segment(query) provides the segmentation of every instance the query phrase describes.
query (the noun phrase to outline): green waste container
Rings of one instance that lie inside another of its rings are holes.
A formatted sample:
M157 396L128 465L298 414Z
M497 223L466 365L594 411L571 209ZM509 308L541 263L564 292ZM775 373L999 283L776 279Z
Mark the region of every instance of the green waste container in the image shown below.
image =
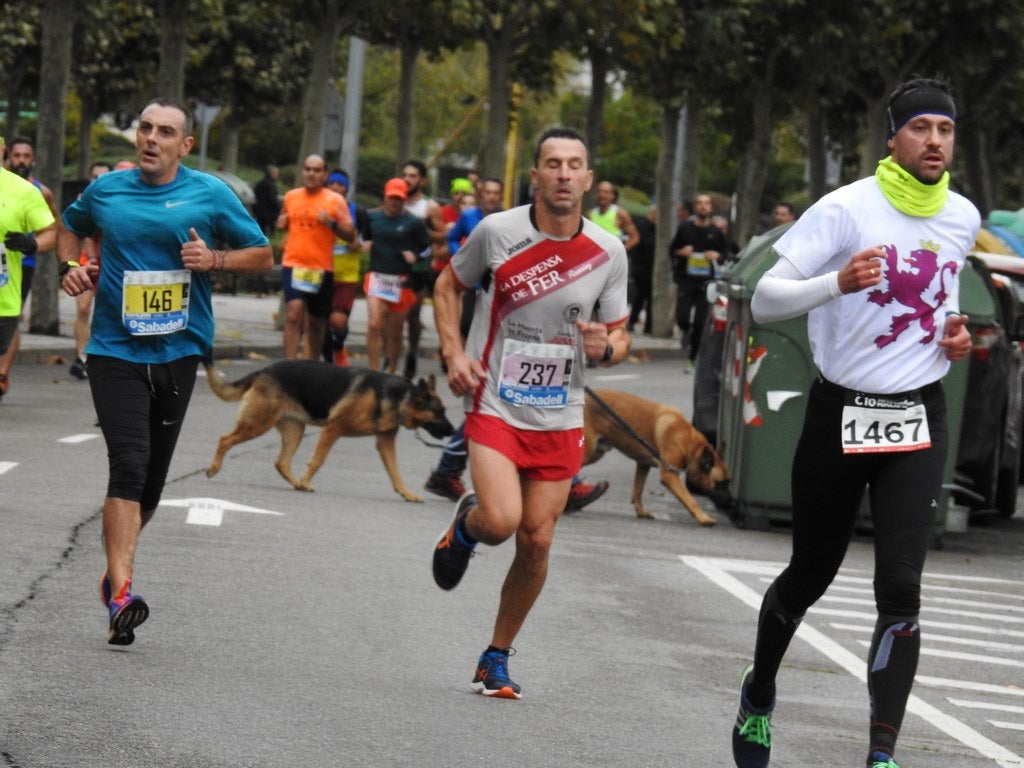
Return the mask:
M805 316L774 323L756 323L751 316L750 303L757 281L778 260L773 245L790 225L781 226L751 241L741 254L727 284L728 309L718 424L718 449L731 474L730 491L734 500L729 515L737 527L765 529L770 524L790 524L792 517L791 486L792 457L802 428L810 385L818 372L811 355ZM950 436L943 488L935 530L936 544L941 544L953 479L968 372L967 361L955 363L943 381L946 394ZM961 277L961 310L982 323L996 315L995 300L970 262ZM871 529L865 497L857 527Z

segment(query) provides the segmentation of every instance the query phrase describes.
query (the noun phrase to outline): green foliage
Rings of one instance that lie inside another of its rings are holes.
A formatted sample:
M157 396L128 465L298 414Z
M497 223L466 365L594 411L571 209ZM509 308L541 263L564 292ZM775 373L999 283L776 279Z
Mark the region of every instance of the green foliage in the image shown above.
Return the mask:
M626 92L619 98L606 105L602 144L595 153L594 164L597 177L611 179L620 185L631 186L653 195L659 146L660 107L651 100Z

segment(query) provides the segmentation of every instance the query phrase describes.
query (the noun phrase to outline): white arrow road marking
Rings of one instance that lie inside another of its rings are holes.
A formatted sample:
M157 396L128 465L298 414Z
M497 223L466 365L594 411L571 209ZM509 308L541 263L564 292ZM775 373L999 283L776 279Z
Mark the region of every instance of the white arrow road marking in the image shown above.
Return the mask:
M61 438L56 441L60 443L73 444L82 443L99 437L101 435L94 433L82 433Z
M954 739L973 749L1003 768L1024 766L1024 759L1001 745L993 741L956 718L945 713L912 694L907 702L907 711L919 716ZM765 563L750 564L723 558L710 558L680 555L679 559L688 566L699 572L712 582L755 610L760 610L761 596L728 571L762 573L771 569L771 564ZM864 661L826 635L805 622L798 629L796 635L861 681L865 681L866 671Z
M185 507L189 510L185 523L196 525L221 526L224 511L235 511L259 514L282 516L284 513L257 508L225 500L206 497L195 498L163 500L159 503L163 506Z
M3 474L17 466L18 466L18 462L0 461L0 474Z

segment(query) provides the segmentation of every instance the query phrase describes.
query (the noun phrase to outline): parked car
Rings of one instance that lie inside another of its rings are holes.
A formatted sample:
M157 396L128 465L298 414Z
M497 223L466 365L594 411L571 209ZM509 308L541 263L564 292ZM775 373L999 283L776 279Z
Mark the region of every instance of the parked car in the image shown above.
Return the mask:
M236 175L229 172L218 170L207 170L205 172L218 178L225 182L232 190L250 213L253 213L256 200L254 190L250 184Z
M997 310L996 323L970 324L973 342L960 443L958 447L954 494L955 500L973 511L992 510L1004 517L1013 516L1016 510L1017 491L1024 461L1024 426L1022 414L1024 403L1024 258L975 252L970 258L975 269L984 276L986 284L996 300Z
M972 316L967 324L973 338L952 489L954 500L976 512L990 509L1005 517L1015 514L1018 483L1024 475L1024 328L1024 258L981 253L970 256L970 267L994 298L993 316ZM695 367L693 424L722 450L719 434L722 383L733 361L725 359L730 276L726 274L708 286L709 313ZM753 239L739 255L739 264L748 256L757 258L789 228L787 223Z

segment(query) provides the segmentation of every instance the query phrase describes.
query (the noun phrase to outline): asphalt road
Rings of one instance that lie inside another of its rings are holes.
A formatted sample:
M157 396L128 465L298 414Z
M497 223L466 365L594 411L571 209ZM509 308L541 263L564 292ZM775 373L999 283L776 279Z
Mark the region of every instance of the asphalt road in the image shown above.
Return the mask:
M722 516L714 529L700 529L651 476L644 499L657 520L638 520L628 502L633 466L615 454L584 470L585 477L612 481L605 498L559 523L547 587L520 637L509 669L525 694L521 702L487 700L468 691L477 654L486 646L511 545L481 551L458 589L444 594L430 580L432 543L450 520L451 504L435 497L407 504L392 491L370 438L340 440L307 494L291 490L271 467L279 447L276 432L235 448L213 480L203 474L219 435L231 429L235 407L217 400L199 381L159 512L141 537L135 584L153 609L132 647L106 645L106 617L95 590L103 565L98 514L106 483L106 461L86 385L69 379L64 368L20 363L13 393L0 406L0 765L27 768L429 766L729 766L738 674L751 653L757 604L768 581L789 556L789 533L738 531ZM897 756L903 768L1024 766L1024 515L1008 520L980 520L930 554L925 583L924 654ZM870 538L856 537L839 580L804 623L781 672L772 767L863 765L868 716L863 663L872 623ZM693 378L665 360L594 372L592 385L624 388L689 411ZM409 487L419 490L439 452L405 431L399 438L399 462ZM308 458L316 431L311 429L296 458L299 466ZM232 377L259 363L238 360L225 368Z

